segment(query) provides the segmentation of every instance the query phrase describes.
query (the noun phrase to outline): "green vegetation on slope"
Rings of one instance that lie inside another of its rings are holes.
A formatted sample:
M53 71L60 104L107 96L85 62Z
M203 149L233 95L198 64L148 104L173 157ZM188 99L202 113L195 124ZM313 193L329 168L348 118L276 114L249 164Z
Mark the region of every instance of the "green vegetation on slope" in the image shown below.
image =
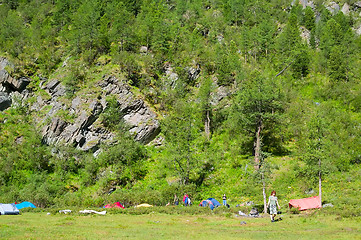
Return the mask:
M15 63L14 76L26 76L33 79L30 90L37 94L43 94L35 82L42 76L51 77L57 75L67 88L67 98L72 98L75 93L91 91L92 82L103 72L125 75L128 82L162 117L162 147L143 146L133 141L122 124L117 125L116 103L102 116L103 124L117 133L120 144L108 147L98 157L61 146L45 146L34 129L36 112L31 112L26 102L0 113L0 164L4 170L0 176L0 200L4 202L30 200L41 206L90 204L99 206L108 201L117 199L131 203L147 202L160 205L172 200L174 193L181 195L186 191L195 199L213 196L219 198L225 192L233 204L251 200L261 203L263 180L267 191L277 189L281 199L309 196L304 192L312 188L317 192L318 173L322 173L324 187L323 200L335 204L340 211L346 208L360 214L356 194L360 191L361 159L361 97L361 37L356 35L353 29L359 27L358 8L346 15L341 12L332 15L319 0L314 9L295 5L291 7L290 1L205 0L201 1L165 0L121 1L22 0L3 2L0 6L0 53ZM68 71L60 68L65 60L70 58ZM176 74L177 78L170 78L169 72ZM72 119L65 112L61 117ZM107 195L113 188L117 189L113 194Z

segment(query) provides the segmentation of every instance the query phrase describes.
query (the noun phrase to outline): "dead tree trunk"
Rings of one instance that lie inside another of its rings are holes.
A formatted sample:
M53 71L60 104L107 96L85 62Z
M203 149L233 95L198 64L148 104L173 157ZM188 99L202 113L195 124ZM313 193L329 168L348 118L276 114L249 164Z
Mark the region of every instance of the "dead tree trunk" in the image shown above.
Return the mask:
M209 110L207 110L206 113L205 124L204 122L205 126L205 133L208 141L209 139L210 141L210 121Z
M266 215L267 211L267 204L266 189L265 191L266 186L265 182L264 173L261 174L262 179L263 189L262 188L263 192L264 208L264 212Z

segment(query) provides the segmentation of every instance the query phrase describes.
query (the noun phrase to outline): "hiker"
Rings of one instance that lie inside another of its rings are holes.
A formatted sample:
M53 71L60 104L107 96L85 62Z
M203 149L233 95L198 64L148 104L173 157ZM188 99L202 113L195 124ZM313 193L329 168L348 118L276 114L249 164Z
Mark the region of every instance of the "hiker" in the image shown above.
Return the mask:
M191 206L191 201L190 197L188 197L187 202L188 206Z
M185 205L186 207L188 203L188 200L189 196L185 193L183 197L183 201Z
M227 200L226 202L227 199L226 194L223 194L222 198L223 202L223 206L227 206Z
M276 196L276 192L277 191L273 190L270 197L269 196L269 200L267 204L267 207L269 207L270 214L271 220L271 222L275 222L275 219L274 219L277 214L277 206L279 210L280 208L277 197Z
M174 205L178 206L179 202L179 199L175 193L174 198Z

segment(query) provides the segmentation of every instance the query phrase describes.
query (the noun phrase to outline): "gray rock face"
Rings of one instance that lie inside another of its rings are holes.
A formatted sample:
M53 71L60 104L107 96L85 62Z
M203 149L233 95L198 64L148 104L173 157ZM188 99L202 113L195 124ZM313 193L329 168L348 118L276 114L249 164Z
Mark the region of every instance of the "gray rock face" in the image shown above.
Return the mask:
M310 39L311 33L309 30L302 26L298 29L300 29L300 35L303 41L307 43L308 44L310 43Z
M103 127L99 117L107 106L106 98L110 95L114 96L118 102L119 106L119 113L123 118L126 124L130 127L130 131L133 135L135 140L146 144L153 140L159 132L160 128L157 116L142 100L135 97L128 85L109 75L97 84L101 89L102 93L95 98L91 94L74 97L69 107L58 101L57 97L63 95L67 89L57 80L52 80L47 83L44 88L51 96L51 99L47 101L39 97L32 107L32 109L39 111L45 107L51 106L51 108L43 119L38 121L49 122L42 127L42 133L44 142L48 144L62 144L74 146L81 150L97 152L101 143L115 143L115 134ZM66 113L73 120L66 120L58 115Z
M302 8L306 8L308 3L308 1L306 0L300 0L299 3L304 7Z
M102 80L95 87L100 89L101 93L96 95L91 93L75 97L70 103L63 100L59 97L66 95L66 87L57 79L53 79L49 81L46 79L41 79L40 88L46 91L50 97L43 98L42 96L37 96L36 100L30 107L31 111L39 112L36 120L41 128L41 133L43 137L43 141L48 144L61 144L70 145L86 151L97 151L101 143L115 143L115 134L106 129L99 118L107 106L106 98L110 95L115 97L119 105L119 113L123 118L124 122L129 126L131 133L136 141L146 144L155 138L160 131L160 125L156 115L146 104L143 100L138 98L131 92L131 88L125 83L109 75ZM15 68L6 58L0 58L0 111L1 111L11 106L13 97L20 100L20 102L28 97L30 93L25 89L29 82L29 79L25 78L14 79L7 70Z
M358 1L354 3L353 6L356 8L361 8L361 1Z
M328 10L333 14L337 14L340 9L340 6L335 2L330 2L326 7L327 11Z
M11 69L15 66L12 64L5 58L0 57L0 89L9 93L13 91L19 91L19 92L23 91L30 81L28 78L22 77L18 79L11 77L8 71L7 72L7 67Z
M346 3L345 3L342 8L341 11L342 11L344 15L349 15L350 11L350 6Z
M8 95L8 94L4 92L0 92L0 111L2 111L6 109L11 106L11 100Z
M358 27L360 28L355 29L355 33L359 36L361 35L361 26Z
M120 111L126 124L130 126L130 131L134 136L135 140L147 144L157 136L160 131L160 125L156 115L145 103L143 100L135 98L131 91L129 86L119 81L115 77L109 76L99 85L109 93L115 94L117 100L120 107Z

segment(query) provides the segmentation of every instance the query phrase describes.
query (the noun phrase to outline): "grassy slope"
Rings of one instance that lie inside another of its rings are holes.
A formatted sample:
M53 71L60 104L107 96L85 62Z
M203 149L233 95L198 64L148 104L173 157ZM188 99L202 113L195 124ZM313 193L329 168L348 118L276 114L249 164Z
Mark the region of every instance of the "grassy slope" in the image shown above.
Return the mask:
M48 215L44 213L27 213L17 216L1 216L0 233L0 239L123 239L127 238L134 239L246 239L320 239L320 235L324 239L358 239L361 233L361 218L344 219L333 216L315 215L284 215L281 222L271 223L268 218L238 218L234 217L228 218L216 216L194 215L167 215L163 214L133 215L82 216L70 215ZM245 221L246 225L241 225L240 221Z

